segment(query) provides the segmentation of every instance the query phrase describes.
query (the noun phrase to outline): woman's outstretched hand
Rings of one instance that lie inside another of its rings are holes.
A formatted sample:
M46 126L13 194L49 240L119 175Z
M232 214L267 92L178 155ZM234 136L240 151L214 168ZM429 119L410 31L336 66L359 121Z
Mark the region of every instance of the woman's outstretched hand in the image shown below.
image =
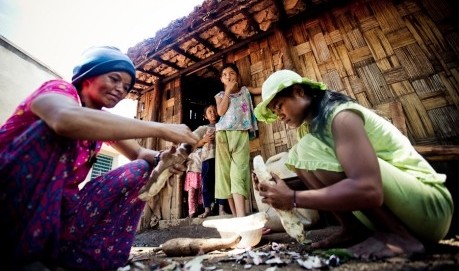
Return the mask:
M162 138L168 141L175 143L175 144L180 143L187 143L193 145L194 145L198 142L199 138L193 133L187 125L183 124L165 124L167 129L166 129L161 137Z

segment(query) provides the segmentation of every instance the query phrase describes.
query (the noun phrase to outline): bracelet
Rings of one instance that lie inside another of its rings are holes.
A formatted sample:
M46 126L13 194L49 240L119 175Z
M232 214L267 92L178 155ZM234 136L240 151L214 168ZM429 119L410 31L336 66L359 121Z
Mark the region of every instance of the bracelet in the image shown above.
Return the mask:
M293 207L296 208L297 208L296 197L296 190L294 190L293 195Z
M159 164L160 160L160 157L163 151L159 151L158 154L155 155L154 160L154 167L155 167Z

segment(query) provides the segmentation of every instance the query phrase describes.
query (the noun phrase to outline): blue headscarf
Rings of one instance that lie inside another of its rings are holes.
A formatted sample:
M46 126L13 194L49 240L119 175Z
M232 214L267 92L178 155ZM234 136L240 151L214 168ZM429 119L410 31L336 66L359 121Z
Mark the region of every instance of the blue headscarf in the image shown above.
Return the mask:
M123 71L129 73L132 79L129 90L134 86L136 78L135 72L135 68L132 61L117 48L108 46L102 46L100 47L91 47L85 51L79 64L75 66L73 70L72 83L77 89L79 89L83 80L106 73L116 71Z

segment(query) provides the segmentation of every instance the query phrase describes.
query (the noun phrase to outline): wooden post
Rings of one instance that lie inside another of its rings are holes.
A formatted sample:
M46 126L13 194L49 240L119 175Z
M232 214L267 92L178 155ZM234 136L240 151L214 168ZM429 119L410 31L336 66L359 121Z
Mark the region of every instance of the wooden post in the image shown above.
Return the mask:
M281 45L281 52L284 65L283 69L290 69L296 71L300 71L299 67L301 67L301 66L295 58L291 57L296 54L292 51L292 47L281 28L276 28L274 32L276 39L278 39Z

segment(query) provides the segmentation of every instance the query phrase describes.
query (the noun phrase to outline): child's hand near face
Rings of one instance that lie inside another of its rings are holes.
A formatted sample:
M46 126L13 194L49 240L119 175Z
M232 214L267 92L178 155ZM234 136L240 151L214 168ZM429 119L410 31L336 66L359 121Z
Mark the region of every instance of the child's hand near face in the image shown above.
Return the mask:
M229 94L233 92L238 89L238 83L236 79L237 78L231 79L231 78L229 79L225 78L224 77L223 82L225 86L225 94Z

